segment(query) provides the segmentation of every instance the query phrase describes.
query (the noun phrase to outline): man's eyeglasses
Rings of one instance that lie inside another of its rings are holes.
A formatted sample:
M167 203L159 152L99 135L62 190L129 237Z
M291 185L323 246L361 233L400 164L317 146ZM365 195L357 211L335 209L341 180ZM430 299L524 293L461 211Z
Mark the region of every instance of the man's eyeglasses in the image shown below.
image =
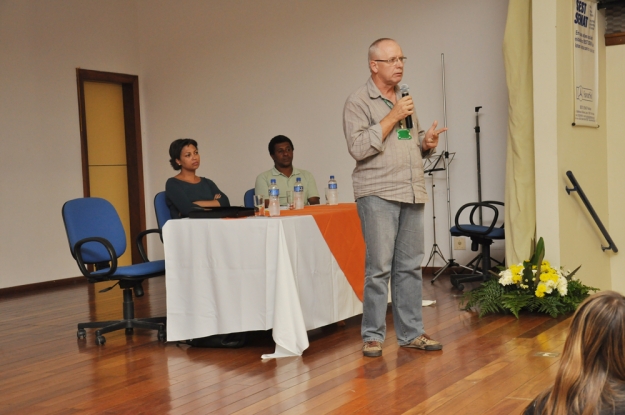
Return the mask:
M399 62L404 63L408 58L404 56L400 56L402 57L396 57L385 60L373 60L376 62L384 62L390 65L397 65Z

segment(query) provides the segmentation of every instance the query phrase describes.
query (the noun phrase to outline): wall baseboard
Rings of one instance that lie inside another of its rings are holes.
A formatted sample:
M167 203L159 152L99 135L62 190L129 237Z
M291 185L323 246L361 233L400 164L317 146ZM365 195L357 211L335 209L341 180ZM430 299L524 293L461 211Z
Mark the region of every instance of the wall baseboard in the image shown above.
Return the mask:
M53 289L71 285L84 284L88 283L87 279L83 276L76 277L58 280L49 281L5 288L0 289L0 297L11 296L15 295L28 294L39 291Z
M423 276L432 276L441 268L437 266L438 267L426 267L422 268L422 272ZM448 267L442 274L443 275L450 275L453 268Z

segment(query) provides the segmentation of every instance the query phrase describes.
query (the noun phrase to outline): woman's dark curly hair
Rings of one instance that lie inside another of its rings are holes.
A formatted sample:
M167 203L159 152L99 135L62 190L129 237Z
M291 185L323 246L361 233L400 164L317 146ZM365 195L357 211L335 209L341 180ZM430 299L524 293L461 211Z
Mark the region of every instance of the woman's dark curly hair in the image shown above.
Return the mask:
M176 140L171 143L169 150L170 160L169 160L171 165L174 170L181 170L181 166L175 160L179 159L183 148L189 145L192 145L198 148L197 142L190 138L182 138Z

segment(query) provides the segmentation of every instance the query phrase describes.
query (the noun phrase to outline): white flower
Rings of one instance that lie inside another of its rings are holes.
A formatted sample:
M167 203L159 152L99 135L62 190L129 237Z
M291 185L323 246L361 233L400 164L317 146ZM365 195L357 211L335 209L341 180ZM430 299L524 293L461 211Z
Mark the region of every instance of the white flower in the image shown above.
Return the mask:
M566 296L568 292L567 289L568 283L565 277L564 277L560 275L557 283L557 287L556 287L561 297L562 296Z
M512 273L509 269L503 270L505 271L500 272L499 277L500 275L499 283L504 286L513 284L512 275L513 277Z

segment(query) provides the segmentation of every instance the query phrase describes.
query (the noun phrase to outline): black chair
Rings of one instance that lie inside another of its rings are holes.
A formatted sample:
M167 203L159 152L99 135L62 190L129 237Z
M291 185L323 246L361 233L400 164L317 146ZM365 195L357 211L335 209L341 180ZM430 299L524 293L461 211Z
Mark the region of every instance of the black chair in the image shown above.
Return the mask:
M493 201L484 201L465 204L459 209L455 217L455 225L450 230L451 236L463 236L471 238L471 251L477 251L481 246L481 273L478 273L477 266L473 274L455 274L451 275L451 282L453 286L459 290L465 289L463 283L477 281L485 281L488 277L491 266L490 246L494 240L503 240L505 236L504 226L496 227L497 221L499 217L499 210L497 206L504 206L503 202ZM480 208L486 208L493 211L493 216L492 220L488 226L479 225L475 223L474 215L478 212ZM471 208L469 215L469 224L460 224L460 217L464 210Z
M157 330L159 340L166 341L166 317L144 318L135 318L133 292L136 297L144 296L142 282L146 279L164 275L165 271L165 260L148 262L126 266L117 266L118 258L126 251L126 235L118 215L112 204L102 198L82 198L69 201L63 205L62 214L72 255L76 261L82 274L92 283L107 281L118 281L114 285L99 292L106 292L118 284L123 291L123 319L97 322L78 323L77 338L86 338L86 328L96 328L96 344L103 345L106 341L104 334L125 328L126 334L132 334L134 328ZM153 230L143 232L136 237L138 241ZM93 265L94 271L89 270L87 265Z

